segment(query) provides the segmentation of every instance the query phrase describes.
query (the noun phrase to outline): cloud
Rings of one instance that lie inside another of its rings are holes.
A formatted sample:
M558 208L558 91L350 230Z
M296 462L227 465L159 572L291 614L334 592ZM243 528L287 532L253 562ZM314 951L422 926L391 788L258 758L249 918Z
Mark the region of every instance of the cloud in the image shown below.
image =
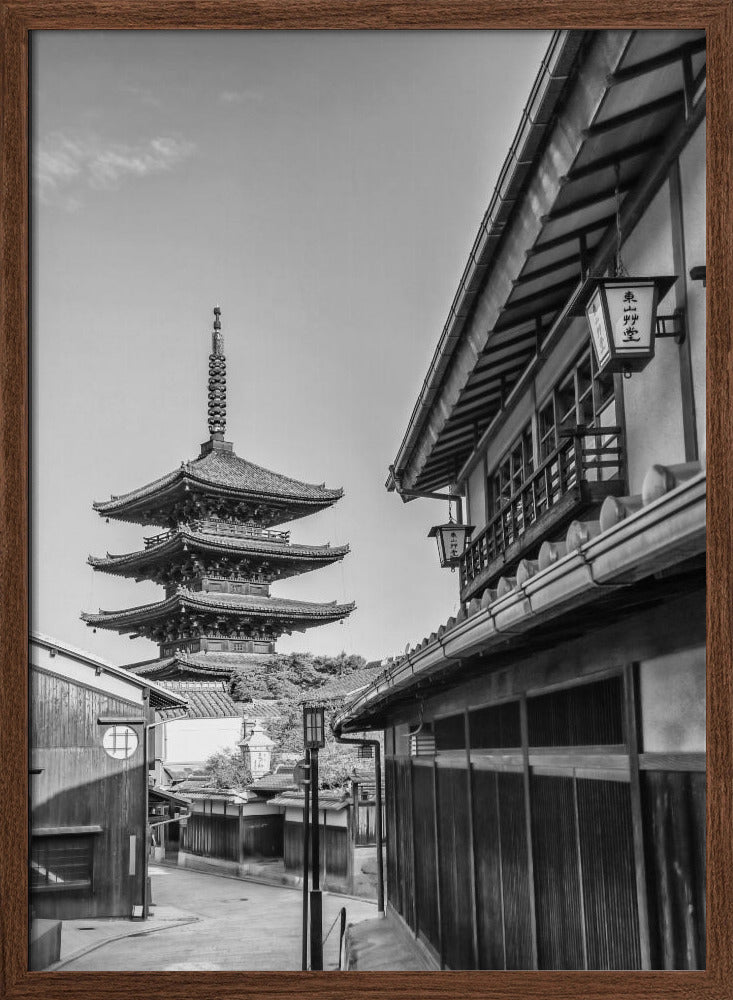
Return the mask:
M263 101L263 96L261 92L251 89L245 89L243 90L224 90L219 93L218 98L219 103L231 105L258 104Z
M81 206L81 192L85 188L97 190L116 190L126 178L140 178L172 170L195 153L195 145L187 140L168 136L159 136L137 144L110 142L95 134L75 135L53 132L41 139L34 151L33 160L34 176L40 201L73 211Z

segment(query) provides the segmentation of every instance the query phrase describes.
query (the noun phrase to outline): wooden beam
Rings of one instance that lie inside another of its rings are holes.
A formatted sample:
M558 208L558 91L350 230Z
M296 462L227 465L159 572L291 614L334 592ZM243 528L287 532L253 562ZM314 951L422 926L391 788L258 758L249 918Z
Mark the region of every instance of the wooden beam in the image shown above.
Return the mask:
M616 195L616 186L608 187L550 212L541 218L544 224L568 217L573 214L595 206L605 201L613 199ZM620 184L618 188L618 194L626 194L639 180L639 174Z
M597 121L582 132L585 138L591 138L604 134L655 113L670 110L684 105L684 90L679 90L653 101L638 105L630 110L601 121Z
M644 845L643 814L641 795L639 764L639 733L640 723L636 710L638 691L635 664L626 664L623 673L624 695L624 724L629 760L631 811L636 887L637 908L639 927L639 940L641 959L641 968L647 970L651 968L651 950L646 866Z
M689 56L698 52L705 51L707 39L703 36L698 39L689 42L654 57L636 63L610 74L607 78L608 85L612 87L624 82L629 81L681 60L685 55Z
M679 346L680 381L682 402L682 416L685 457L686 462L697 461L699 456L695 394L692 367L690 336L687 308L687 268L686 261L681 176L678 158L672 164L669 175L670 215L674 272L680 276L675 287L677 307L683 311L687 335Z
M573 168L563 177L564 183L572 183L614 166L617 164L652 151L657 147L667 132L660 132L645 140L616 151L612 154L595 159L580 167Z
M480 960L478 934L478 895L474 833L473 781L471 762L469 711L465 709L463 714L464 722L464 736L466 760L466 778L467 810L469 833L469 869L471 877L471 901L473 968L480 969Z
M531 814L530 769L529 764L527 698L524 693L520 699L520 725L522 742L524 803L527 858L527 868L530 914L530 922L532 966L535 970L539 968L538 951L538 937L534 869L533 842Z
M550 239L536 243L525 255L529 258L557 248L567 243L574 242L582 236L587 236L596 231L605 230L615 222L615 215L611 214L582 227L575 227L565 233Z

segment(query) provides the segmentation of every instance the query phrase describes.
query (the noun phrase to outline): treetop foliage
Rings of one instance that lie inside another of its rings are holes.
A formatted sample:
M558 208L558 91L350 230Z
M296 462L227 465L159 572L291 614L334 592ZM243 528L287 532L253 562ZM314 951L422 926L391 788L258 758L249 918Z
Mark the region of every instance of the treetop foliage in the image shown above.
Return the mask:
M229 692L236 701L246 702L259 699L296 700L310 693L314 693L335 678L347 675L365 667L366 661L363 657L343 652L334 657L309 653L274 654L265 666L261 663L243 666L235 671L230 680Z

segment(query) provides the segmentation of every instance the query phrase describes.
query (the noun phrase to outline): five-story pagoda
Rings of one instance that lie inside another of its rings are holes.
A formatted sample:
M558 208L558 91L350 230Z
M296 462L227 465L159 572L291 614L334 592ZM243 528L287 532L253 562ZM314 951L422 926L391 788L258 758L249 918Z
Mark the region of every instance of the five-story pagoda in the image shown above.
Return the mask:
M226 422L226 369L219 307L215 308L209 365L208 422L210 438L201 447L200 456L150 484L93 506L102 516L162 528L162 532L144 539L144 549L127 554L88 558L95 570L161 584L166 590L162 601L123 610L81 614L86 624L150 639L159 644L159 658L130 666L133 671L157 679L184 679L225 677L242 661L264 658L275 651L275 641L283 634L337 621L350 614L355 604L321 604L283 599L270 594L271 583L341 560L349 547L292 545L288 532L272 528L332 506L344 493L282 476L238 457L224 437Z

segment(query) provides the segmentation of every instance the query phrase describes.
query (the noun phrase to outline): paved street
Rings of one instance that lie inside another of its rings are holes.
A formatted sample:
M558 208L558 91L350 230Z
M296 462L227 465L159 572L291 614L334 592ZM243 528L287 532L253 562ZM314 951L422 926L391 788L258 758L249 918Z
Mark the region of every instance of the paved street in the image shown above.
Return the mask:
M63 965L63 971L146 970L298 970L301 962L301 891L169 867L151 866L153 902L168 913L178 910L181 917L196 917L194 922L156 930L155 908L149 923L125 924L132 934L105 944ZM325 935L342 906L346 907L348 924L376 916L376 905L368 901L323 894L323 931ZM338 962L338 921L324 947L324 969L336 969Z

